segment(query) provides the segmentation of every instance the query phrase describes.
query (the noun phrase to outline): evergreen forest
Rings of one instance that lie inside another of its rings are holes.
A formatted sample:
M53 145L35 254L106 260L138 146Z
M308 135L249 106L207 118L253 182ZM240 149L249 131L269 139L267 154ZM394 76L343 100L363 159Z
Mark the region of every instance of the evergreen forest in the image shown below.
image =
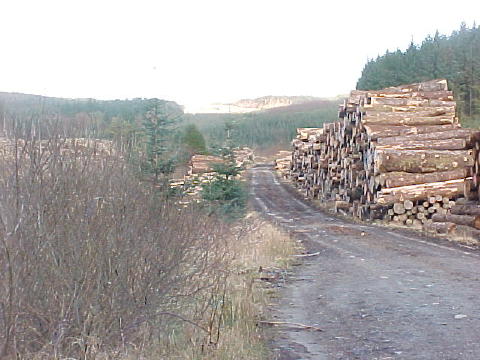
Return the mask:
M397 50L392 52L388 51L383 55L367 62L357 83L357 90L377 89L439 78L446 78L449 83L450 90L453 90L456 98L458 114L461 120L475 126L480 125L480 27L475 24L470 28L463 22L459 29L453 32L450 36L440 34L437 30L434 36L427 36L420 45L412 43L405 51Z

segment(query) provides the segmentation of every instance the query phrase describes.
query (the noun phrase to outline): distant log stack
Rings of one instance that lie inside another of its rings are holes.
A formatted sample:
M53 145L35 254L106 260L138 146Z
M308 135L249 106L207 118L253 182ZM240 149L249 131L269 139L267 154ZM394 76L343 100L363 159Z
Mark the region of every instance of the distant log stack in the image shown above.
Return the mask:
M216 164L221 164L225 162L223 158L219 156L207 155L199 155L197 154L192 156L189 165L188 175L200 174L213 172ZM243 167L248 164L253 162L254 158L253 150L247 147L244 147L233 150L233 154L235 162L238 167Z
M180 203L185 205L193 201L199 201L203 185L210 182L216 178L215 165L225 163L225 159L219 156L207 155L200 155L196 154L191 157L187 171L187 172L182 179L172 179L170 182L170 187L181 191L184 195L188 195ZM245 169L254 162L254 154L253 150L247 147L233 149L233 155L236 166L240 167L242 170L238 176L238 178L242 178Z
M275 156L274 164L275 168L284 178L288 178L290 173L291 166L292 160L292 153L289 151L280 150Z
M193 155L190 161L190 165L188 175L207 173L213 172L215 164L221 164L225 161L220 156L202 155Z
M372 91L353 91L339 108L339 121L324 124L322 128L301 128L297 130L297 137L292 141L293 149L290 177L308 198L335 201L335 209L363 219L381 219L414 226L425 224L442 232L450 232L455 226L431 225L431 223L454 223L460 226L470 226L478 223L472 219L462 220L448 215L457 198L475 199L478 195L480 134L478 130L461 128L455 115L456 104L452 92L448 91L446 79L431 81Z

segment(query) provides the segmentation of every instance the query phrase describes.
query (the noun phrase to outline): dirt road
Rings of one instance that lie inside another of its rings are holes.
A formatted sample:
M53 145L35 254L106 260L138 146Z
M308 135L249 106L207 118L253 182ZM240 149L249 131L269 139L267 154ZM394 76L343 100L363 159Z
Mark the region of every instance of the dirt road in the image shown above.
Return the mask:
M359 225L327 215L305 203L280 183L268 167L251 168L251 196L256 207L268 217L303 240L309 253L319 252L317 256L306 257L282 290L278 306L272 306L272 320L299 323L320 327L322 332L302 330L287 326L279 328L272 345L277 359L465 359L480 360L480 252L441 241L370 225Z

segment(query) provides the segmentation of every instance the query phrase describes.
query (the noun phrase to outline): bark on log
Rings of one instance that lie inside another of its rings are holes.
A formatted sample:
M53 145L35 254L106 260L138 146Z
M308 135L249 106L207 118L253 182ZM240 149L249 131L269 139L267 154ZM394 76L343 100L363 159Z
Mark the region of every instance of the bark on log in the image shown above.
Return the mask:
M454 101L447 101L432 99L426 99L404 98L396 98L374 97L370 97L370 101L371 105L381 104L382 105L405 106L427 107L436 106L454 106L456 105Z
M457 225L456 229L454 232L455 235L462 238L466 240L469 238L475 240L477 243L480 239L480 230L473 228L469 226L459 225Z
M465 215L480 216L480 205L475 205L471 204L473 205L456 205L451 208L451 214L460 215Z
M453 100L453 92L451 91L404 91L397 89L383 89L385 90L371 91L366 92L365 97L386 97L407 98L414 97L412 98L435 99L449 101Z
M391 188L385 188L378 192L377 197L377 203L384 205L391 205L397 202L402 202L406 200L416 201L425 199L433 195L438 194L452 198L456 197L463 194L465 181L471 181L471 177L467 179L463 179L432 183Z
M426 231L432 232L440 234L450 234L455 231L457 225L453 223L445 222L425 222L423 226Z
M436 79L423 82L408 84L387 88L387 89L398 89L404 91L447 91L448 89L447 80L443 79Z
M406 117L412 117L424 116L428 117L433 116L447 115L455 116L455 106L448 106L442 107L438 106L430 107L420 107L403 106L381 105L368 105L360 108L360 110L366 115L372 117L395 117L399 118Z
M365 124L363 126L368 136L372 140L376 140L379 138L398 136L412 135L417 134L428 134L432 133L448 131L452 131L460 128L460 125L456 124L442 125L414 126L400 126L372 124Z
M393 125L397 126L402 125L411 126L434 125L439 125L452 124L455 122L455 118L454 114L450 115L447 115L428 117L413 116L409 117L393 116L389 117L365 116L361 119L363 124L374 124Z
M428 133L399 136L386 137L377 139L377 145L389 145L401 143L407 141L417 141L434 140L457 139L466 139L470 142L475 139L480 139L480 131L473 129L455 129L447 131L431 132Z
M388 144L389 145L380 145L376 146L376 149L391 149L414 150L463 150L468 148L471 146L470 142L465 139L457 139L454 138L450 139L428 140L411 140Z
M404 186L421 184L444 181L460 179L468 177L469 173L468 168L460 168L452 170L428 173L418 173L396 172L390 172L381 174L378 176L379 180L378 181L380 185L389 188Z
M437 214L432 215L432 221L437 222L447 222L454 223L460 225L464 225L472 227L480 230L480 215L473 216L469 215L465 215L445 214Z
M398 171L417 173L428 173L438 171L445 171L473 166L474 162L471 150L444 151L430 150L407 150L385 149L380 149L375 152L375 170L379 173L383 172Z

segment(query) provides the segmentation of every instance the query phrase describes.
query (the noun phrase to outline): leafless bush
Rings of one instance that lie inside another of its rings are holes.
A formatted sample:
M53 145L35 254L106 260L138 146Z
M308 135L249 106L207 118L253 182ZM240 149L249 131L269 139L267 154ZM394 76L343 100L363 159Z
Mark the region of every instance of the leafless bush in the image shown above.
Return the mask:
M214 301L225 281L224 267L226 251L222 242L222 226L213 219L201 215L192 207L180 208L166 200L151 187L140 182L121 159L85 150L62 152L62 144L66 139L50 127L48 137L40 144L37 135L31 131L21 139L13 139L12 151L4 152L0 163L0 356L59 358L92 358L101 353L108 353L141 345L160 338L173 321L188 324L211 336L217 310Z

